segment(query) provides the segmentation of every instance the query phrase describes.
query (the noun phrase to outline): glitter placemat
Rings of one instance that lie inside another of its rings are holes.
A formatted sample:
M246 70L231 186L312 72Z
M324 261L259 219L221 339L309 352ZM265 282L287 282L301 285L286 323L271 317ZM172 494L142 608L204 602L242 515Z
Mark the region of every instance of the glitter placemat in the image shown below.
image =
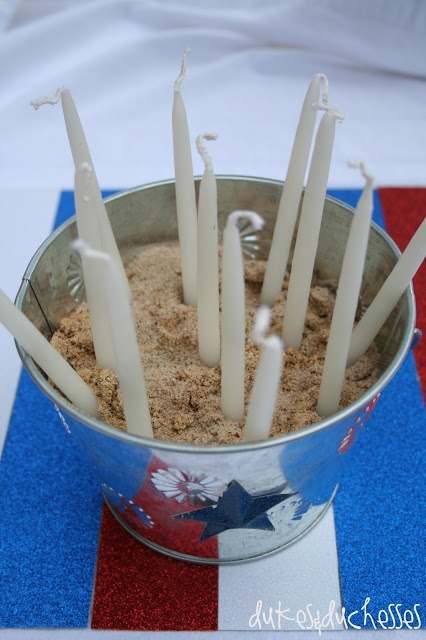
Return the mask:
M189 565L157 555L134 541L103 508L98 482L78 456L76 446L62 427L50 402L39 391L24 372L21 377L0 466L0 591L1 595L0 628L84 628L91 622L92 628L127 630L211 630L221 628L219 613L221 584L218 568ZM409 357L385 393L359 438L356 455L349 460L334 506L342 599L347 612L356 612L351 619L355 625L380 627L378 617L388 627L400 625L398 614L413 610L416 603L424 626L426 622L424 595L424 539L425 501L422 489L425 473L421 465L424 454L425 414L422 393L417 374L426 380L425 347L421 344ZM401 248L426 214L426 189L383 189L375 193L375 220L385 225ZM65 191L60 200L56 224L60 224L74 211L73 194ZM357 190L338 190L330 194L355 205L361 192ZM424 268L415 281L416 295L424 300ZM237 620L232 628L247 629L247 621ZM424 306L419 305L419 327L424 320ZM252 563L254 580L261 564ZM91 598L94 585L93 613L91 609ZM417 626L418 620L413 616L412 627Z

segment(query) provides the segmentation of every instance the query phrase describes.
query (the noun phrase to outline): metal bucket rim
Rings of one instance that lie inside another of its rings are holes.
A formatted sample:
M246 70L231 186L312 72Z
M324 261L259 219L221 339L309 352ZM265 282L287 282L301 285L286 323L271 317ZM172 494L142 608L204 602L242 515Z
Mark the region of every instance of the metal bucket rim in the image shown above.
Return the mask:
M29 375L39 387L57 406L76 420L95 430L118 440L140 446L147 446L154 449L185 453L208 454L245 452L288 444L320 432L360 411L363 407L367 406L390 381L401 366L411 346L415 325L416 314L413 288L411 281L404 293L408 307L408 320L404 337L392 362L376 382L355 401L334 414L296 431L260 441L217 445L197 445L161 440L153 440L121 431L85 414L74 406L50 385L28 353L15 341L18 353ZM69 226L75 223L75 215L67 220L49 235L32 257L25 272L14 303L20 308L33 271L41 256L49 245ZM130 188L111 195L104 199L106 205L118 198L137 192L174 183L174 179L167 179ZM252 176L232 175L217 175L216 180L240 180L267 183L282 187L283 181ZM387 243L398 259L402 253L390 236L372 220L371 226ZM355 210L353 207L327 194L326 199L337 204L353 214ZM195 180L199 181L201 177L196 175Z

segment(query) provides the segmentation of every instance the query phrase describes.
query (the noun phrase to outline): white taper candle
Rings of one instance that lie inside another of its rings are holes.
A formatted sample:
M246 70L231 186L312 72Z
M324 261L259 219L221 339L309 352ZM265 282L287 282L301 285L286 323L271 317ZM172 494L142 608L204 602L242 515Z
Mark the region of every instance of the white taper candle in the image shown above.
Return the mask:
M205 170L200 185L198 208L197 243L197 305L199 354L202 361L207 367L215 367L220 361L220 333L219 300L218 242L217 211L217 187L211 159L203 144L203 140L215 140L218 135L207 133L197 137L196 146L205 164Z
M95 418L100 418L97 399L95 394L76 372L29 320L9 299L1 289L0 291L0 321L62 392L79 410Z
M344 116L342 112L324 105L316 106L326 111L321 120L316 137L301 213L292 264L284 316L282 337L286 347L293 347L298 350L301 345L315 258L317 249L331 159L335 130L336 119L342 120Z
M317 406L317 413L322 417L327 417L337 412L343 383L346 365L361 284L370 229L371 218L373 209L373 179L364 163L351 163L351 166L360 166L362 174L366 180L366 184L357 206L352 222L343 260L328 341Z
M89 185L90 190L91 206L86 215L96 216L101 244L101 250L109 254L118 268L123 287L131 300L131 292L117 245L102 197L86 138L81 123L80 118L69 90L61 87L53 98L45 97L34 100L31 104L37 109L44 104L55 104L61 99L64 118L71 151L76 171L82 164L86 163L90 165L93 173Z
M244 414L244 385L245 363L245 295L243 262L240 235L237 223L242 218L247 218L255 230L259 230L263 225L263 220L257 213L250 211L235 211L228 216L223 236L222 271L222 285L221 289L222 301L222 352L221 383L221 406L224 417L237 422L242 419Z
M126 292L122 288L120 275L114 262L108 254L91 249L81 241L77 240L72 245L74 249L84 255L87 261L97 262L102 265L103 277L99 285L104 288L107 305L108 320L111 330L117 374L119 382L128 432L139 436L152 438L153 434L142 365L133 320L131 308Z
M93 165L92 159L88 145L81 122L80 118L70 92L67 88L59 88L53 98L47 96L36 99L31 102L32 106L37 110L41 105L48 104L55 105L61 100L65 124L69 141L71 153L72 153L74 164L76 168L84 162Z
M349 352L347 366L354 364L362 355L370 345L422 263L426 255L426 217L411 239L408 245L374 299L353 331Z
M180 88L186 72L186 59L190 49L185 49L180 73L175 83L174 90L174 99L172 113L173 142L175 179L176 201L178 232L181 255L181 263L184 304L197 307L197 218L195 189L190 141L186 110L180 92Z
M290 249L295 227L309 155L317 113L314 103L318 102L320 94L320 87L322 82L322 102L327 105L328 97L328 81L324 74L319 73L314 76L309 86L304 100L291 154L278 210L260 299L261 303L272 306L280 293L288 261Z
M266 337L266 333L269 327L271 312L268 306L261 306L256 315L252 335L252 340L262 347L261 357L257 368L249 402L243 437L243 442L260 440L268 438L276 404L283 364L283 347L281 339L276 335Z
M81 256L85 289L97 365L103 369L115 369L115 361L114 352L109 324L107 320L107 309L104 289L101 285L103 274L103 265L95 261L89 260L83 255ZM93 190L97 187L92 183L95 179L91 165L85 162L77 168L75 175L75 196L76 220L79 239L94 249L101 251L101 242L97 217L93 215Z

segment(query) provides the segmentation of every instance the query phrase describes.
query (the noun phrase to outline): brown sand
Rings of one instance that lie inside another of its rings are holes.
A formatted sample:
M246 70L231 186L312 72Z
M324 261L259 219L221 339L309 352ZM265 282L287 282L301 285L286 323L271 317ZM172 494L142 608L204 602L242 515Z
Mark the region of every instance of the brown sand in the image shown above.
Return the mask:
M176 245L153 245L144 249L140 256L129 265L127 271L133 294L133 310L149 400L150 410L155 438L185 443L220 444L241 441L244 421L234 422L223 419L220 407L220 365L210 369L202 364L197 353L197 311L182 304L182 295L179 251ZM301 352L287 348L281 385L271 432L273 437L302 428L321 419L315 411L335 294L334 284L318 276L311 291ZM102 370L96 365L87 307L84 303L63 320L51 342L92 388L98 397L103 422L120 429L126 429L117 375L111 370ZM246 407L261 350L250 339L266 262L246 260L245 264L246 294ZM353 402L377 380L377 350L374 344L360 361L347 370L341 398L341 408ZM271 332L280 334L287 286L285 280L282 293L273 308Z

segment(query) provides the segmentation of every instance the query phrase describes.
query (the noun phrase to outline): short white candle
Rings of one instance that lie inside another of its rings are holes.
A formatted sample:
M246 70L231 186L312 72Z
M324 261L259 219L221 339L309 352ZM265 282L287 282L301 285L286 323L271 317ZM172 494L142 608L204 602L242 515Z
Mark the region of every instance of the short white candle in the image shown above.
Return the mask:
M108 254L90 249L85 243L78 240L72 243L73 248L85 256L87 261L91 260L101 264L103 269L103 277L99 285L104 288L107 305L108 321L111 330L117 374L119 381L128 432L139 436L152 438L153 434L142 365L133 320L131 308L126 292L122 288L120 275L114 262Z
M370 345L422 263L426 255L426 217L413 236L408 245L374 299L353 331L349 352L347 366L351 366L360 358Z
M317 106L326 111L321 120L316 137L301 213L292 264L284 316L282 337L286 347L300 348L302 339L315 258L316 254L325 198L335 131L335 125L336 119L342 120L344 116L342 112L324 105Z
M250 211L235 211L228 216L223 235L222 273L222 285L221 289L222 301L222 357L221 380L221 405L223 414L226 419L237 421L242 420L244 413L244 385L245 363L245 297L244 274L240 235L237 223L242 218L247 218L255 230L259 230L263 225L263 220L257 213Z
M328 341L317 406L317 413L323 417L327 417L337 412L343 383L346 365L361 284L370 229L371 218L373 209L373 179L364 163L351 163L352 166L360 166L362 173L366 180L366 184L357 206L352 222L343 260Z
M31 102L36 110L43 104L55 104L61 99L63 114L76 172L82 164L86 163L90 165L93 173L89 185L91 206L87 214L96 217L98 226L102 251L108 253L116 264L122 281L122 285L131 300L131 292L105 206L103 201L86 138L81 123L80 118L69 90L61 87L53 98L43 97Z
M176 201L178 232L181 255L182 280L184 304L197 307L197 216L195 190L189 132L186 111L180 92L180 88L186 72L186 59L190 49L185 49L181 70L174 87L174 99L172 113L173 142L174 158Z
M218 135L206 133L197 137L197 148L205 164L205 170L200 185L198 208L197 246L197 305L199 354L202 361L207 367L215 367L220 361L220 333L219 300L218 242L217 211L217 187L211 159L203 144L203 140L215 140Z
M96 395L68 363L30 321L9 299L1 289L0 292L0 321L62 392L79 410L95 418L100 418Z
M269 327L271 311L268 306L261 306L257 312L252 333L252 340L262 347L261 357L256 372L249 403L243 437L244 442L268 439L276 404L283 364L283 347L281 339L275 335L266 337L266 333Z
M261 304L272 306L280 293L288 261L290 249L295 227L309 155L317 113L314 103L318 102L320 94L320 85L323 84L322 94L322 100L325 105L328 100L328 82L326 76L322 74L315 74L309 86L304 101L295 137L285 180L279 206L260 298Z
M101 285L103 274L103 265L98 262L86 259L85 255L81 256L86 295L96 359L97 365L103 369L115 369L115 361L114 352L109 324L106 320L107 316L107 308L104 289ZM97 217L93 215L93 192L96 188L94 173L89 163L82 163L77 169L75 175L75 196L76 220L79 239L95 250L101 250L101 242Z

